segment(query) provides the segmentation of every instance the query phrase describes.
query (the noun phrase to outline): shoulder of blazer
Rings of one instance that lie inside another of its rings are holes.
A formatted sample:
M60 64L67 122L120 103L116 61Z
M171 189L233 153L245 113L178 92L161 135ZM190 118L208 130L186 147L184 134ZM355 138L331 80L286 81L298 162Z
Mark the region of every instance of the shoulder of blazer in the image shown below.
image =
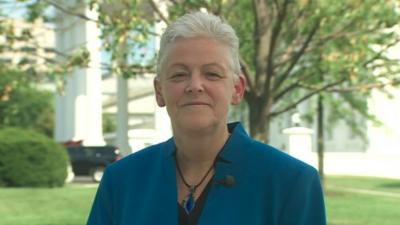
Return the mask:
M143 168L149 168L149 165L157 163L164 158L167 151L169 151L169 145L171 145L171 139L168 141L153 145L147 147L131 154L126 156L119 160L111 164L107 168L107 170L115 171L124 170L133 170L131 169L139 170Z
M315 174L316 172L315 168L300 160L290 155L283 151L266 144L257 141L250 138L245 141L246 145L234 151L238 151L235 158L240 159L241 163L245 163L247 168L251 168L258 171L258 173L273 173L278 176L291 177L295 176L301 173L307 173Z

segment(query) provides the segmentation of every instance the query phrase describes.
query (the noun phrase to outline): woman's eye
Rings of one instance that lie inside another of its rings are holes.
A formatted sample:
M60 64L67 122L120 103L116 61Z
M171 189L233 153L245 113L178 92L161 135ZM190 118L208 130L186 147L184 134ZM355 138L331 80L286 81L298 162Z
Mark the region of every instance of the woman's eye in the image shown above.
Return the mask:
M210 72L206 73L207 78L213 80L217 80L223 78L221 77L223 76L218 73L213 72Z
M185 78L187 74L185 73L175 73L171 75L170 78L172 80L177 81L185 79Z

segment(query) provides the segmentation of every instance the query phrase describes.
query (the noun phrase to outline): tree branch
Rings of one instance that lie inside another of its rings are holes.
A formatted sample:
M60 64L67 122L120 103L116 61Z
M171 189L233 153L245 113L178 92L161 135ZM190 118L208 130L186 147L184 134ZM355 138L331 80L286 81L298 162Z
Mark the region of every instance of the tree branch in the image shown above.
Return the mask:
M229 5L223 7L226 9L225 13L227 19L233 11L234 12L232 9L237 3L237 0L233 0Z
M240 63L242 72L247 82L247 87L248 85L249 90L255 91L254 86L254 80L249 71L249 67L245 61L244 61L242 57L240 57Z
M170 23L166 16L161 12L159 8L153 0L150 0L149 2L152 7L163 22L167 25L171 24Z
M315 90L307 94L301 98L291 104L280 110L274 111L270 113L271 118L280 114L288 111L296 107L297 105L313 96L314 95L319 93L329 88L337 85L345 81L345 79L344 79L337 81L326 85Z
M290 91L297 87L299 87L300 82L304 82L308 79L313 77L313 76L312 72L311 74L307 74L299 77L298 76L297 81L294 82L290 85L285 88L279 92L274 92L273 98L275 102L282 98L288 93L290 93Z
M320 21L318 20L311 31L308 35L302 46L300 50L294 54L294 56L290 59L292 59L290 64L287 68L285 72L281 75L274 85L273 91L276 91L289 76L291 72L301 57L305 52L315 34L316 34L318 29L319 29Z
M79 18L90 21L97 23L98 23L98 20L94 19L89 17L84 14L80 13L77 13L65 8L62 6L50 0L42 0L45 2L51 5L57 9L67 14L79 17Z
M324 91L335 93L346 93L360 91L366 91L374 89L379 89L384 88L388 86L395 86L400 84L400 79L394 79L387 82L383 82L371 83L362 84L355 86L344 88L329 88ZM309 89L311 88L302 85L302 87Z
M290 85L280 92L273 96L273 101L275 102L282 98L284 96L291 91L296 88L300 86L299 83L296 82Z
M275 50L277 38L279 37L283 22L286 18L286 14L289 2L290 1L286 0L285 1L281 10L277 1L275 3L278 10L277 17L277 22L273 28L269 46L270 46L267 59L267 67L266 69L267 79L265 83L264 90L270 90L270 87L273 74L274 66L274 57L273 57Z
M252 5L254 13L254 33L253 31L254 47L253 63L255 66L255 86L256 90L253 91L258 92L259 88L264 83L260 81L263 77L265 80L267 75L262 76L266 69L265 60L267 60L269 48L271 47L267 45L271 42L269 41L271 34L271 25L273 21L272 19L273 9L267 7L265 1L261 0L253 0Z
M366 67L370 70L373 70L382 68L383 67L394 66L398 67L400 66L399 61L398 59L384 59L384 61L382 62L377 63L375 62L372 64Z
M193 9L187 6L186 1L179 1L181 2L174 0L170 0L168 1L174 4L174 5L179 7L179 8L183 10L183 12L189 12L189 11L193 10Z
M400 42L400 37L396 38L393 42L388 44L381 49L375 56L370 59L365 61L363 64L365 66L366 66L371 63L375 61L375 60L379 58L384 54L382 53L386 53L388 49L392 47Z
M314 45L313 47L308 49L308 51L312 51L328 42L328 41L343 37L350 37L362 34L367 34L379 32L379 26L374 27L372 28L354 31L355 32L346 32L346 27L351 25L352 24L347 24L349 25L343 27L335 32L320 38Z
M222 1L220 0L217 2L217 7L215 11L216 16L217 15L221 15L222 9Z

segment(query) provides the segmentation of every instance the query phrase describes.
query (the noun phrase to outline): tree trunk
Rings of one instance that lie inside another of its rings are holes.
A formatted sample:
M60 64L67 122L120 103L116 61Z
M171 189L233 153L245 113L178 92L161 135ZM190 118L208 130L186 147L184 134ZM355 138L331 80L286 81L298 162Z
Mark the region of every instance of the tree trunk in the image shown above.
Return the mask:
M325 187L324 165L324 112L323 101L323 97L320 93L318 96L317 111L317 143L318 163L318 168L322 186Z
M270 123L271 119L270 115L270 111L272 103L271 92L271 88L273 73L272 59L274 45L271 41L271 38L273 30L273 23L276 13L274 9L267 1L261 0L253 0L254 18L254 32L253 36L254 40L254 48L255 52L253 60L255 68L254 81L251 89L246 99L249 107L249 121L250 135L255 139L265 143L269 142Z
M249 98L247 101L249 108L249 122L250 136L257 140L258 140L264 143L268 143L269 141L269 137L270 119L268 111L268 103L264 103L258 98Z

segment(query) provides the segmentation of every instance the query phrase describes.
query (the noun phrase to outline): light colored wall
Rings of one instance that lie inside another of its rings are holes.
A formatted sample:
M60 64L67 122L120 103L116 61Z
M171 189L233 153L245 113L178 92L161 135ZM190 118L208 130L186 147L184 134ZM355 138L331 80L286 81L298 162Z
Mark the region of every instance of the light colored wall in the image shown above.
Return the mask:
M380 152L400 154L400 89L391 87L390 86L384 89L392 95L391 99L388 95L378 91L372 91L372 97L369 101L369 109L372 114L376 115L378 119L382 122L382 126L377 126L370 122L368 124L367 131L370 143L368 151L375 152ZM387 53L387 56L392 59L400 62L400 42L398 44L389 49ZM400 37L400 25L397 28L397 33Z

